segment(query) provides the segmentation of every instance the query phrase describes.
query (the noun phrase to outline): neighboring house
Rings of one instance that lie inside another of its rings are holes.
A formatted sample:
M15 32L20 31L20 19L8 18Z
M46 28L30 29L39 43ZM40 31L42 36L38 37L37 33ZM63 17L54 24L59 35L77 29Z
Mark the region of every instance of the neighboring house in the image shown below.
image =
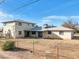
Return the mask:
M78 29L74 32L73 39L79 39L79 26L75 27Z
M32 35L32 37L39 37L49 39L49 38L52 39L72 39L73 38L73 34L74 30L72 29L67 28L63 27L54 27L48 28L36 27L37 28L33 28L32 31L33 32L35 33L30 35Z
M51 38L57 39L55 38L60 39L72 39L73 34L74 30L72 29L67 28L63 27L54 27L48 28L44 28L37 26L35 26L35 23L32 23L18 20L13 20L15 21L7 21L2 23L4 24L3 31L4 37L7 36L14 38L19 38L23 37L21 38L25 37L29 37L42 38L50 38L53 39Z
M60 39L72 39L74 30L72 29L67 28L63 27L54 27L52 28L44 28L43 31L44 31L43 36L45 38L52 38L57 39L55 38Z
M76 29L77 32L75 33L79 34L79 26L77 26L77 31Z

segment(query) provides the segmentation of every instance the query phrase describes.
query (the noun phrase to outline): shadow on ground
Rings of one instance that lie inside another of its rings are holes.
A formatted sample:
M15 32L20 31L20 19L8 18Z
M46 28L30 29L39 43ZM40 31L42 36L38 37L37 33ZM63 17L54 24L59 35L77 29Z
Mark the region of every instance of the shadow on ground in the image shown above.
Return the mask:
M24 51L31 52L31 53L33 52L29 49L22 48L16 47L16 48L12 50L8 50L14 52Z

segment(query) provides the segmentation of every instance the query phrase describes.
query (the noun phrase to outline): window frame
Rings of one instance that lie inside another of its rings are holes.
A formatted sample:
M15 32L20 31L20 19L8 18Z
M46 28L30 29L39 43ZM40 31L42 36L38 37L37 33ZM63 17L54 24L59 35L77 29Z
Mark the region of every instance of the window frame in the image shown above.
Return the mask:
M32 31L32 34L36 34L36 31Z
M17 25L22 26L22 23L20 22L17 23L19 24Z
M61 35L64 35L64 31L59 31L60 36Z
M48 31L48 34L52 34L52 31Z
M21 35L22 35L22 31L18 31L18 34Z

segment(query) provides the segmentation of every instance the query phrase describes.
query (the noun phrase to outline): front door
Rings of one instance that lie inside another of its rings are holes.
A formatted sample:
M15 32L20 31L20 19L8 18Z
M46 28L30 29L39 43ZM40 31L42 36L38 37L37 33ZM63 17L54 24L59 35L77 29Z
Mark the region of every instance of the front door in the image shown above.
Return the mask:
M29 37L30 35L30 31L24 31L24 37Z

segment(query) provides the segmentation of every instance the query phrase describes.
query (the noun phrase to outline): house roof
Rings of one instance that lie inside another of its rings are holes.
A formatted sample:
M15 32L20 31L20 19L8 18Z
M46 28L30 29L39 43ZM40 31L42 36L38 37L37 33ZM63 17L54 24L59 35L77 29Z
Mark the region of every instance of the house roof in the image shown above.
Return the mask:
M36 27L31 30L33 31L51 31L49 30L54 31L74 31L74 30L69 28L63 27L57 27L45 28L40 27Z
M1 23L9 23L18 22L27 23L32 24L36 24L31 22L20 20L19 19L17 20L5 21Z
M33 27L31 31L42 31L42 27L35 27L34 29Z
M51 30L56 31L74 31L74 30L69 28L63 27L53 27L51 28L43 28L43 31Z

